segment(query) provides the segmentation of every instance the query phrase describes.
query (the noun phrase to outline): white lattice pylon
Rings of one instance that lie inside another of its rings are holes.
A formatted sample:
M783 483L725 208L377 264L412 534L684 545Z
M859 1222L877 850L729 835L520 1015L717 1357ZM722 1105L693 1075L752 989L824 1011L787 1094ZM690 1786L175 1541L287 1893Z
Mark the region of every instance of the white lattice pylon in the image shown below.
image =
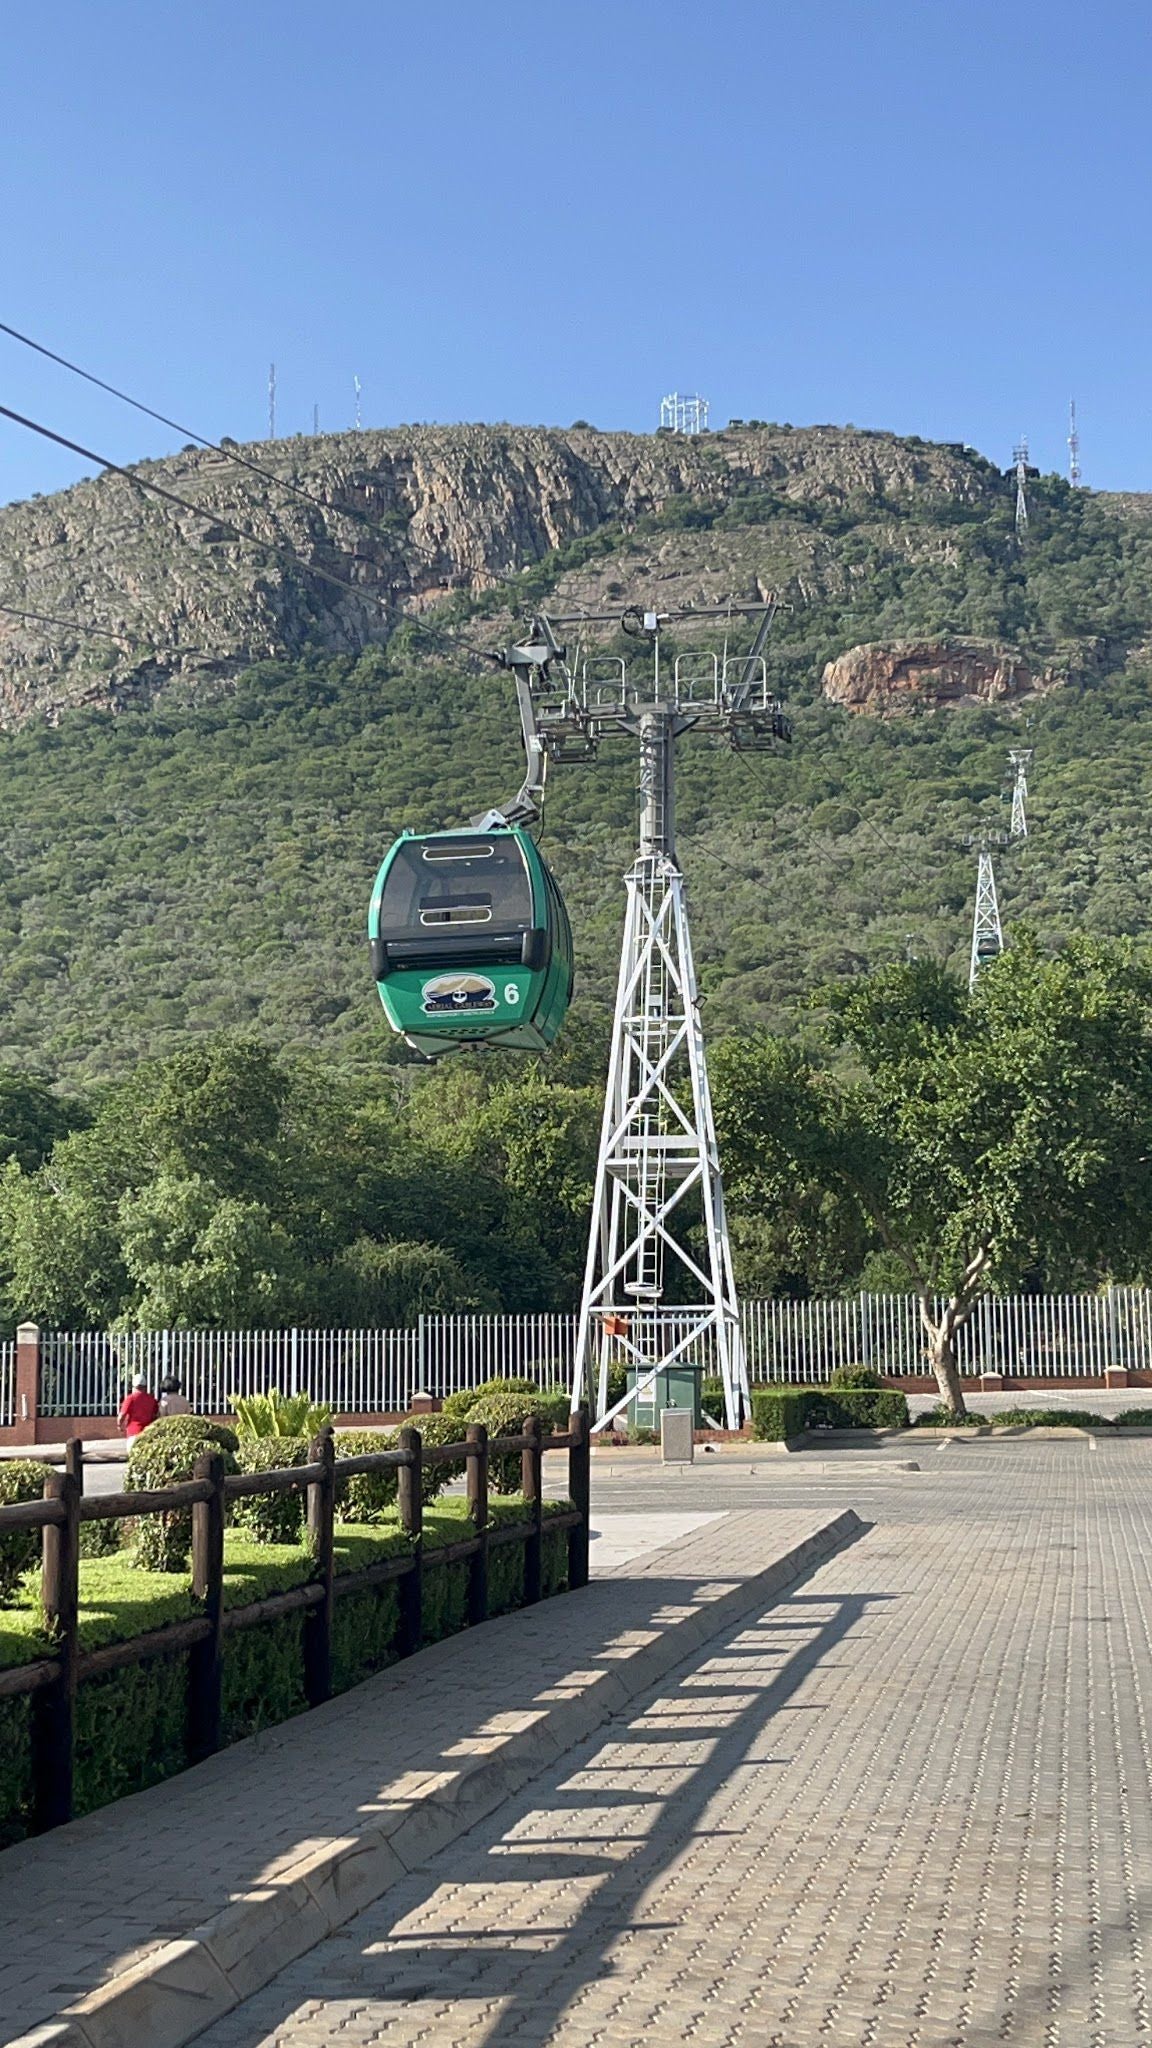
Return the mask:
M732 1264L682 875L670 854L641 854L626 877L627 907L588 1254L574 1366L573 1403L579 1401L590 1365L596 1374L595 1428L600 1428L669 1366L698 1362L712 1342L723 1387L727 1427L735 1428L749 1405L748 1378ZM697 1190L705 1240L700 1261L673 1232L678 1210ZM608 1361L614 1342L638 1374L632 1394L608 1407ZM675 1090L687 1069L690 1109ZM686 1302L667 1286L674 1273L690 1297Z
M973 987L982 968L1003 951L1003 938L991 854L984 848L979 855L976 900L970 961L969 988Z

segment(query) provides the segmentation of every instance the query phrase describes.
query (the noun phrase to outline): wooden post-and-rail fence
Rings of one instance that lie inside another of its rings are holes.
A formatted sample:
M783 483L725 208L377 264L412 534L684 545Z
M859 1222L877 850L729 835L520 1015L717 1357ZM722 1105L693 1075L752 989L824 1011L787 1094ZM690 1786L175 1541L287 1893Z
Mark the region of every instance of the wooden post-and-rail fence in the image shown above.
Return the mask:
M588 1584L590 1467L588 1415L573 1412L567 1432L546 1434L532 1417L521 1435L489 1439L485 1425L468 1425L466 1442L426 1446L414 1426L401 1430L398 1449L337 1459L330 1426L312 1443L307 1465L253 1474L226 1475L218 1450L200 1456L191 1479L156 1490L95 1496L84 1495L82 1445L78 1438L67 1445L64 1469L46 1479L43 1499L0 1506L0 1529L42 1530L42 1602L45 1625L56 1646L51 1656L0 1672L0 1698L32 1694L33 1826L40 1832L72 1818L75 1695L79 1681L172 1652L188 1649L187 1748L190 1762L202 1760L220 1748L224 1637L302 1610L306 1615L304 1688L310 1706L332 1696L332 1614L336 1599L394 1580L399 1582L399 1654L408 1656L420 1648L423 1574L464 1559L469 1565L468 1620L471 1626L487 1619L489 1549L516 1541L524 1545L524 1605L541 1599L543 1531L567 1531L569 1590ZM192 1516L192 1591L202 1610L194 1618L98 1648L84 1651L79 1642L80 1530L83 1523L190 1509ZM226 1505L239 1497L286 1492L306 1487L307 1529L315 1567L307 1583L235 1609L223 1606ZM338 1576L334 1568L335 1493L341 1477L397 1470L399 1525L413 1542L411 1551ZM466 1459L468 1511L476 1534L426 1551L422 1540L423 1468ZM492 1527L488 1511L489 1459L519 1452L527 1520ZM546 1452L567 1450L569 1509L543 1520L542 1460Z

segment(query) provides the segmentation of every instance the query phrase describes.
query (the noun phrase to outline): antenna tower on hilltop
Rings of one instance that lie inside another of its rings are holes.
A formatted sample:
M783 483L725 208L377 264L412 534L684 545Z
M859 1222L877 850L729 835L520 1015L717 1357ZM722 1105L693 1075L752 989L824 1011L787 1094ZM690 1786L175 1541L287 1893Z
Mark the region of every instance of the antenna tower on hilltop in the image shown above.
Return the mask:
M273 441L276 437L276 370L274 362L270 365L268 383L269 433L269 439Z
M626 878L626 912L572 1391L578 1403L591 1370L595 1379L596 1429L651 1389L666 1370L697 1370L707 1355L722 1379L727 1425L735 1428L750 1401L682 873L675 846L675 754L677 741L692 731L723 737L735 751L765 751L791 736L789 724L770 690L763 651L776 605L774 598L763 605L534 619L529 639L494 658L515 673L527 751L541 745L549 759L592 761L602 741L624 737L636 742L639 756L639 844ZM608 1371L614 1350L627 1364L633 1384L623 1400L608 1402ZM756 619L750 652L729 654L726 634L741 615ZM698 1204L704 1241L698 1252L678 1228ZM589 644L598 629L617 629L616 652ZM556 636L567 627L580 636L573 656ZM670 654L663 643L671 628L678 650Z
M1027 439L1022 436L1015 446L1013 453L1017 485L1015 515L1015 528L1018 540L1024 541L1028 529L1028 511L1026 495L1026 482L1029 454Z
M1000 955L1004 948L1002 930L991 854L986 840L981 844L978 860L977 889L970 960L969 989L974 987L980 971ZM999 841L1004 835L994 835Z
M674 392L661 399L660 422L662 428L668 428L678 433L697 434L707 430L709 413L709 402L696 394L684 395Z
M1009 838L1022 838L1028 836L1026 802L1028 794L1027 771L1034 755L1034 749L1030 747L1009 750L1009 762L1014 774Z
M1080 446L1077 424L1075 398L1070 400L1069 417L1069 430L1067 439L1069 466L1069 481L1073 488L1081 487Z
M361 428L361 400L362 386L358 375L354 375L353 379L355 400L354 417L354 427L358 432Z

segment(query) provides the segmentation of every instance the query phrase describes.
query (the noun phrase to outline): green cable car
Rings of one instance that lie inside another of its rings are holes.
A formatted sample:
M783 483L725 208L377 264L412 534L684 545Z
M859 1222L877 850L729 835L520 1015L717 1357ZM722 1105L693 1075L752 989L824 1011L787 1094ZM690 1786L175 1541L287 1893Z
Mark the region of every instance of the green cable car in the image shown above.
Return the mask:
M522 827L506 825L425 835L406 833L390 848L377 874L367 919L372 971L388 1021L413 1048L431 1057L468 1047L493 1045L540 1052L554 1041L573 991L573 948L568 916L556 883L535 842Z

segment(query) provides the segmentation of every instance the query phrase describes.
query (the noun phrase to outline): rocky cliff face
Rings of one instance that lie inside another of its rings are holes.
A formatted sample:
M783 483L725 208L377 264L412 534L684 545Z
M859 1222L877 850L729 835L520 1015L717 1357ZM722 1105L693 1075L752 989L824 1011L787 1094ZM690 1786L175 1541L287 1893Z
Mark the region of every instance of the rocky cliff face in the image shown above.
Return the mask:
M870 643L854 647L826 665L821 683L825 697L852 712L886 717L920 707L934 709L949 705L999 702L1031 695L1056 686L1064 678L1048 668L1036 671L1023 656L984 643L917 640L884 644Z
M1000 488L995 470L972 452L846 429L736 429L696 438L517 428L404 428L258 444L240 450L282 480L268 483L213 453L191 449L123 476L108 474L53 496L0 508L0 729L86 703L115 710L179 680L215 684L258 658L298 654L308 645L343 653L382 642L403 613L424 609L453 591L484 591L548 552L610 524L624 529L680 500L715 508L751 491L789 507L854 510L981 504ZM138 487L157 482L198 508L184 512Z

